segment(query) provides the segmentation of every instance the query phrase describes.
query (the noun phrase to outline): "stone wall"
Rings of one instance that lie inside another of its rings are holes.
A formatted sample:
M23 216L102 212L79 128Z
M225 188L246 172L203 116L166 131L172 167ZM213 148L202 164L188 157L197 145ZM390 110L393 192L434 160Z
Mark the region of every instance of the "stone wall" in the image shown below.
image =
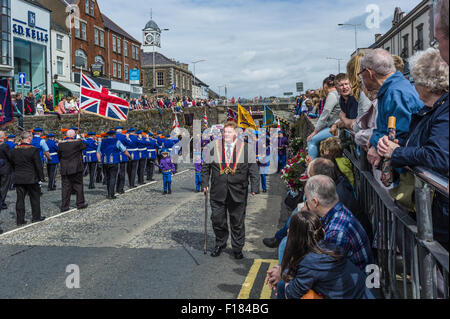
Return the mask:
M156 110L149 110L135 111L129 112L128 122L118 122L87 114L81 114L81 133L87 133L92 131L98 134L105 132L120 125L126 128L134 127L138 130L150 130L153 132L161 131L167 135L171 132L174 120L174 116L171 109L164 109L161 114ZM39 126L45 130L44 134L53 133L60 137L62 136L61 129L67 129L74 126L78 126L78 115L63 115L60 121L56 115L48 115L44 116L28 116L24 118L24 127L28 130ZM185 126L185 121L184 114L194 114L194 120L203 120L204 116L204 108L200 107L184 109L184 113L178 114L178 120L181 127L185 127L192 133L192 128ZM207 108L207 113L209 124L211 125L219 123L219 110L215 108ZM10 134L20 135L17 118L14 122L2 128L0 128Z
M314 130L314 124L309 118L304 115L302 115L297 121L294 126L294 133L295 137L297 137L301 138L303 144L301 148L306 149L307 147L307 141L306 141L308 137Z

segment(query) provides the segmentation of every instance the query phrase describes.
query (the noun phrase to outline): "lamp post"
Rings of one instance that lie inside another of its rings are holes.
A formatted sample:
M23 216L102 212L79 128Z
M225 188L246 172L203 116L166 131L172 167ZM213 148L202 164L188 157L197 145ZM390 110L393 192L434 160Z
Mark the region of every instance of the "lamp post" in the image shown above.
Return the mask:
M350 24L340 23L342 24L338 24L338 26L351 26L355 28L355 52L356 52L358 48L357 41L357 27L362 25L360 24Z
M206 62L206 60L202 59L204 60L194 61L196 62L191 62L194 66L194 88L196 85L196 65L197 63Z
M331 57L327 57L327 60L337 60L338 62L338 74L342 72L341 71L340 62L344 60L344 59L335 58Z

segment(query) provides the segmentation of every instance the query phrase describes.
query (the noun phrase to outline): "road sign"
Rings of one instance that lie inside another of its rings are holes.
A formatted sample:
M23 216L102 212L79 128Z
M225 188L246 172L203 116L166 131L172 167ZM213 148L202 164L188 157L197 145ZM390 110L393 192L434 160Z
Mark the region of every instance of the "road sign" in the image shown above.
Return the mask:
M295 95L291 92L288 92L284 93L284 96L290 96Z
M303 92L304 90L304 84L303 82L299 82L295 85L297 85L297 92Z
M129 78L130 84L135 85L139 85L140 83L140 73L139 69L132 69L130 70L129 71Z
M25 85L26 83L26 73L19 73L19 77L18 75L19 80L17 81L19 81L19 85Z

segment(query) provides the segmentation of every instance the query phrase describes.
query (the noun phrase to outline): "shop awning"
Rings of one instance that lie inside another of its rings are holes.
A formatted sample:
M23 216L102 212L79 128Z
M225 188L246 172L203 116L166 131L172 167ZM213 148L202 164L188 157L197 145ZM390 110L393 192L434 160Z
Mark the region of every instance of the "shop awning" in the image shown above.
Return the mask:
M63 87L69 91L75 96L80 97L80 86L75 84L76 83L61 81L57 81L57 84Z

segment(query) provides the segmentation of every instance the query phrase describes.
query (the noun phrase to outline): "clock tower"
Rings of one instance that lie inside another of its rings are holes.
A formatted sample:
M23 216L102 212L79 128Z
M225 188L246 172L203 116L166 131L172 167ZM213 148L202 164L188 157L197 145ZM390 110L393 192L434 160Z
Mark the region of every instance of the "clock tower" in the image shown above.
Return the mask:
M144 53L150 53L154 51L155 47L161 48L161 30L155 22L151 19L146 25L144 29L143 30L143 49Z

